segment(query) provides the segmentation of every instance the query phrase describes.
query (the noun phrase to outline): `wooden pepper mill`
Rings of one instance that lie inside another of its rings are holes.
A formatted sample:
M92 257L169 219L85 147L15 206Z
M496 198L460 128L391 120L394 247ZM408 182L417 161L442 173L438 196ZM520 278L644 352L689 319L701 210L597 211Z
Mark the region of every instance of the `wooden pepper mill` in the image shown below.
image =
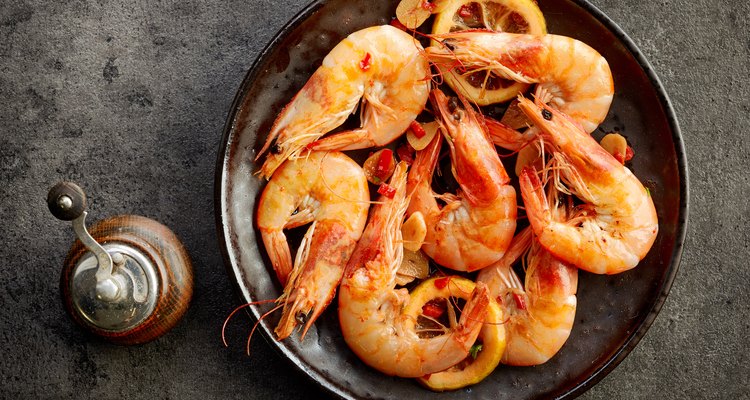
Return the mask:
M50 189L47 200L50 211L59 219L72 222L74 230L78 238L67 255L61 277L61 292L64 305L73 320L88 331L118 344L140 344L158 338L176 325L187 310L193 292L193 278L190 258L181 242L169 228L151 219L133 215L117 216L100 221L93 225L89 233L85 227L86 210L86 195L75 183L61 182Z

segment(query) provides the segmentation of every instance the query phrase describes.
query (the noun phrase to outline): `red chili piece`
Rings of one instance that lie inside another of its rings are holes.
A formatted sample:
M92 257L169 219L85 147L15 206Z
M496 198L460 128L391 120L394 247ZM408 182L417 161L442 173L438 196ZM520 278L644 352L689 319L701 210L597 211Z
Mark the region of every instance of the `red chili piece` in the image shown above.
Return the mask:
M424 0L422 3L422 8L431 12L435 10L436 6L437 5L427 0Z
M410 128L416 137L420 139L426 135L426 133L424 129L421 124L416 121L412 121L410 124Z
M391 199L395 196L396 190L396 189L386 183L382 183L379 187L377 191L380 194Z
M630 146L626 146L626 151L624 159L626 162L630 160L634 157L634 151Z
M468 5L464 5L459 8L458 13L460 16L464 18L472 16L472 12L470 7Z
M513 293L513 297L515 301L517 309L526 310L526 306L524 298L520 295L515 293Z
M629 146L626 146L626 149L624 154L619 152L617 152L613 154L614 158L622 164L624 164L628 161L632 159L634 157L634 153L633 149Z
M445 278L440 278L435 280L434 282L435 286L439 289L441 289L445 288L448 284L451 278L449 277L443 277Z
M387 176L391 170L392 165L393 161L393 154L392 150L388 149L384 149L381 153L376 167L375 175L382 180L384 180L389 176Z
M360 61L359 66L363 71L368 71L371 65L371 54L368 52L362 60Z
M444 304L436 300L431 300L425 304L422 308L422 313L426 316L432 318L438 318L442 316L446 310Z

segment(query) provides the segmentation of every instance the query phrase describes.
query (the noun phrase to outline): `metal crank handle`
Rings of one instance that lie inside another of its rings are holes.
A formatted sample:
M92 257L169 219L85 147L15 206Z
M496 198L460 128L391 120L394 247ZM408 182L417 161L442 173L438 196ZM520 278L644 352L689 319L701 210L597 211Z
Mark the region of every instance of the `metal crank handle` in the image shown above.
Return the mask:
M87 215L86 209L86 196L82 189L76 184L71 182L59 182L49 190L47 201L50 212L57 218L64 221L72 221L73 228L76 235L85 247L95 255L98 265L96 276L97 282L97 295L108 300L114 300L120 293L120 286L115 279L112 279L113 261L111 256L99 243L95 241L86 229L85 220Z

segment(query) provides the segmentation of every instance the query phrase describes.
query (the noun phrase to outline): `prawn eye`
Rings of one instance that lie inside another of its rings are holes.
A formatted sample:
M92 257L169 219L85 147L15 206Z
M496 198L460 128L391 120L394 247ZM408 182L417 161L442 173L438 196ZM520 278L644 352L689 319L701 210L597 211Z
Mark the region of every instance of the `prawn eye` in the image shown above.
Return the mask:
M456 50L455 49L455 45L451 44L449 40L446 39L441 42L445 47L452 51Z
M449 98L447 105L450 113L454 113L458 107L458 101L456 97L453 97Z
M298 312L295 316L295 319L297 323L301 325L306 323L307 319L307 315L306 314L302 312Z
M272 152L276 154L278 154L282 153L282 149L280 145L277 142L272 148Z
M544 119L547 120L551 120L553 116L553 114L548 110L547 109L543 109L541 113Z

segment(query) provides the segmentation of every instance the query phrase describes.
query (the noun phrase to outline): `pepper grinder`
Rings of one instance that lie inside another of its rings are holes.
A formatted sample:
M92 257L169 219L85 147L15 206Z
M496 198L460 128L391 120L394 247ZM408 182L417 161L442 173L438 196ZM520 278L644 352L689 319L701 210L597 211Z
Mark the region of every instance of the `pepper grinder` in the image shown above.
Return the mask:
M191 261L182 243L170 229L158 222L141 216L131 215L117 216L102 220L92 226L89 232L86 227L86 195L78 185L70 182L60 182L50 189L47 200L50 211L60 220L71 221L77 239L67 255L61 277L61 295L66 310L75 322L90 332L118 344L140 344L158 338L176 325L187 310L193 292L193 279Z

